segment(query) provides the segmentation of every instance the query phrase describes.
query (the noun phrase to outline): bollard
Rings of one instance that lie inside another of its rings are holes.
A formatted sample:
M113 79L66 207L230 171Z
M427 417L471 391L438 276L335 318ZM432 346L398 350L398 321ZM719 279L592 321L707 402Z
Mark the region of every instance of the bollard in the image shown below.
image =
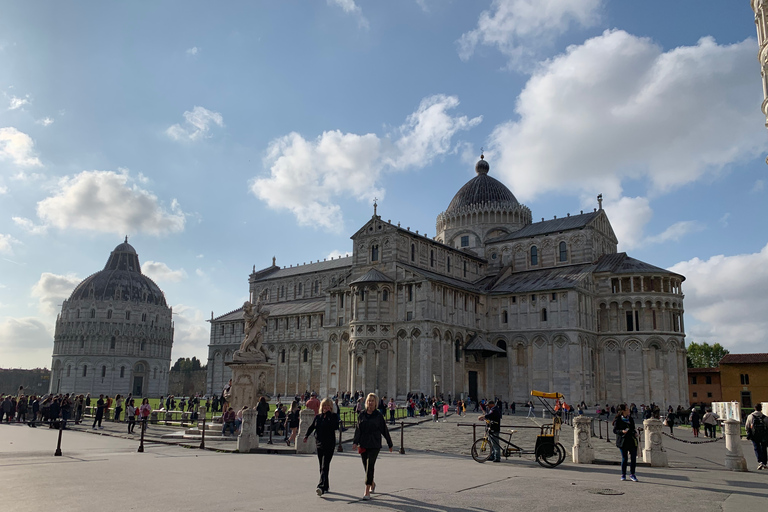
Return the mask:
M148 418L142 418L142 422L140 440L140 445L138 449L139 454L144 452L144 438L146 427L146 419Z
M57 447L55 451L54 456L62 456L61 448L61 444L63 427L63 422L60 422L58 437Z
M401 424L401 444L399 452L401 454L405 454L404 443L404 422L401 421L400 426Z
M200 411L202 414L202 429L201 442L199 448L201 449L205 449L205 441L206 419L207 409L204 405L200 407Z
M342 434L344 426L343 422L341 422L339 428L339 440L337 450L337 452L343 452L342 441Z
M653 467L668 467L668 463L667 454L663 447L662 440L662 424L661 420L653 418L643 421L644 431L645 447L643 450L643 461L649 463Z
M594 449L591 444L591 437L589 434L589 430L592 420L583 416L579 416L574 419L574 444L572 450L572 459L575 464L591 464L594 460Z
M610 437L610 433L611 425L606 419L606 440L609 444L611 442Z
M726 447L725 463L726 469L734 471L748 471L746 461L743 455L741 444L741 425L739 421L731 419L724 420L725 443Z

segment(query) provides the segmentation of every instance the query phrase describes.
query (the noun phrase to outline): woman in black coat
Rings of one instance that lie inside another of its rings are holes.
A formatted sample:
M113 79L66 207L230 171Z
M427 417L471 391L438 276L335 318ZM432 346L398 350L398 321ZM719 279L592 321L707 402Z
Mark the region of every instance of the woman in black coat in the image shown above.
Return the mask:
M353 449L357 449L361 455L362 461L366 472L365 489L363 500L371 500L370 493L375 491L374 472L375 462L381 448L381 436L383 435L387 441L390 453L393 449L393 444L383 415L377 410L378 398L373 392L366 397L366 409L358 415L358 421L353 440Z
M336 444L336 437L335 433L339 428L339 417L333 410L333 403L329 398L325 398L320 405L320 414L317 414L307 431L303 441L307 442L309 436L314 432L317 446L317 454L319 462L320 474L320 480L316 491L318 496L322 496L325 493L329 492L329 470Z
M613 431L616 436L616 446L621 450L622 460L621 468L622 472L621 480L626 481L628 457L630 468L630 480L634 482L638 481L635 475L636 463L638 444L637 433L634 421L630 414L630 410L626 404L620 404L613 425Z

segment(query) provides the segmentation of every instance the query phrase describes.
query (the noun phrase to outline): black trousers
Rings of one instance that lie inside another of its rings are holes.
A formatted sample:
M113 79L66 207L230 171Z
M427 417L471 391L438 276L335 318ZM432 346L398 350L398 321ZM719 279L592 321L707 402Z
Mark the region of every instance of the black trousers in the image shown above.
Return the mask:
M257 435L262 436L264 435L265 425L267 419L267 415L257 415Z
M378 456L380 450L375 449L373 450L367 450L361 454L362 462L365 469L366 474L365 485L372 485L374 482L374 469L376 460Z
M103 416L103 412L102 410L98 410L95 417L93 424L93 428L94 428L98 425L100 428L102 425Z
M320 474L320 480L317 487L326 493L329 489L329 476L330 464L335 450L335 446L323 447L317 446L317 452Z

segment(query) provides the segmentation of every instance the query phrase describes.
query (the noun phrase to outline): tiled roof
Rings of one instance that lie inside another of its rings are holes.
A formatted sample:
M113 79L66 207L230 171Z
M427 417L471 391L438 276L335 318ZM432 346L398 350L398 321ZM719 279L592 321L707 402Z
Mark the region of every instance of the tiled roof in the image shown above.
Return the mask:
M467 344L464 350L467 351L471 351L475 350L479 351L499 353L506 353L505 350L498 347L487 341L480 335L475 335Z
M399 265L432 281L438 282L476 293L480 293L481 291L480 287L475 283L470 283L463 281L427 270L421 268L398 262Z
M514 273L503 279L490 289L489 293L521 293L550 290L572 289L579 286L583 280L588 278L594 270L595 266L591 264L581 264L538 270Z
M641 273L662 274L668 274L673 273L668 270L649 264L628 256L624 251L620 253L610 254L603 255L597 262L597 266L594 272L610 272L616 274L637 274Z
M393 282L394 280L386 275L372 267L370 270L360 277L356 279L349 284L352 284L366 282Z
M225 314L210 320L212 322L223 322L228 321L243 320L243 308L241 307L229 312Z
M768 353L754 353L750 354L726 354L720 361L720 365L727 364L753 364L768 363Z
M323 312L325 311L326 297L322 297L311 299L276 303L264 305L264 308L269 311L270 316L285 316Z
M347 268L352 266L352 256L336 258L335 259L318 262L292 267L280 269L263 277L257 277L254 281L277 279L316 272L337 269Z
M687 372L690 374L695 373L699 374L708 373L719 373L720 371L719 367L715 368L687 368Z
M507 241L536 236L551 233L583 228L601 213L598 211L539 222L529 224L521 229L512 233L495 239L489 240L491 243Z

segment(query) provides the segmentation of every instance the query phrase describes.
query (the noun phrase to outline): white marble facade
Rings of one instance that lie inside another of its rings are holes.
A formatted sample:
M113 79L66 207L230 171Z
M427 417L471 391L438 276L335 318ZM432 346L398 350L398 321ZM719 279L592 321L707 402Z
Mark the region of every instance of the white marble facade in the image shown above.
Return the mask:
M488 175L489 165L482 159L476 167L477 175L461 189L437 220L437 236L429 237L383 220L376 212L353 236L353 256L285 268L272 265L249 275L250 301L261 300L271 312L263 343L276 367L270 378L272 394L291 395L313 389L324 396L347 390L362 390L402 398L410 391L526 401L531 389L562 392L570 402L605 403L629 402L686 405L688 396L685 359L682 276L618 253L616 237L600 201L595 211L533 223L529 209L519 203L505 186ZM207 392L220 394L230 375L226 363L244 336L241 309L211 319Z

